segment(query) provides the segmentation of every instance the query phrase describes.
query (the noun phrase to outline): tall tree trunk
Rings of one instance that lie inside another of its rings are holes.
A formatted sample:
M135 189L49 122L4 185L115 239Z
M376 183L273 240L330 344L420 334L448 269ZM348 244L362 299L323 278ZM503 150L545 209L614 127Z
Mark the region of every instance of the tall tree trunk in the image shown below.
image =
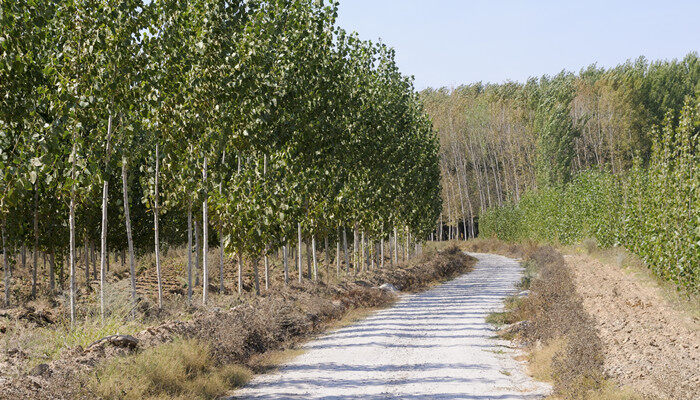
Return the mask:
M396 226L394 226L394 246L393 257L392 266L398 264L398 231Z
M380 240L380 268L384 269L385 258L384 255L384 237L382 236Z
M192 205L191 201L188 202L187 223L187 277L188 281L187 302L188 306L192 304L193 286L192 259Z
M162 280L160 264L159 237L159 144L156 143L155 155L156 161L155 159L154 200L154 237L155 255L157 279L158 299L158 308L162 310Z
M329 254L329 242L327 233L324 237L324 261L326 269L326 275L329 275L328 272L330 265L332 261Z
M220 232L220 255L219 282L220 280L219 293L223 294L225 290L224 283L224 266L225 256L223 239L223 235Z
M340 254L341 250L340 229L340 225L337 229L336 251L336 261L335 259L336 265L336 275L340 277Z
M265 280L265 287L266 291L269 290L269 264L268 249L266 245L264 258Z
M108 216L107 212L108 200L108 179L105 177L103 181L102 208L101 233L100 265L100 307L101 317L104 321L105 311L105 301L104 297L106 281L106 267L107 245L107 230ZM110 125L111 123L111 117L110 119Z
M288 257L288 242L285 237L284 242L284 244L282 248L283 257L284 279L285 286L286 285L288 285L289 281Z
M69 260L70 282L70 315L71 325L75 324L76 310L76 300L75 253L75 218L74 214L75 210L75 191L74 186L71 190L69 210ZM75 145L73 153L75 159ZM74 176L74 172L72 172L70 176Z
M358 256L359 240L358 235L357 224L355 221L353 232L354 237L353 244L353 270L355 274L358 272Z
M2 238L3 262L4 278L5 306L8 307L10 306L10 279L9 266L7 254L7 247L6 224L6 217L3 217L2 224Z
M238 293L241 294L242 292L242 259L240 251L238 251L237 254L237 281L237 285Z
M55 290L55 259L54 252L52 249L49 255L49 278L50 290L51 294L53 294Z
M194 272L195 280L194 286L196 287L199 286L200 282L199 276L201 255L200 230L200 226L199 220L195 218L194 224L195 242L195 268Z
M366 269L366 265L367 258L365 252L365 238L364 231L361 231L360 234L360 271L364 271Z
M87 293L91 290L90 281L90 271L89 254L88 235L86 230L84 234L83 253L84 264L85 270L85 277L86 281L85 284Z
M34 186L34 218L33 225L34 235L33 258L32 283L32 287L31 298L34 299L36 298L37 288L37 280L38 258L38 244L39 240L38 223L38 192L37 183Z
M344 259L346 270L349 274L350 263L349 265L349 258L347 240L347 231L344 226L342 230L343 236L344 257Z
M203 187L204 195L202 215L202 229L203 233L202 238L202 264L203 300L203 305L206 305L208 294L208 280L209 276L208 271L208 204L207 177L207 158L205 155L203 165Z
M302 263L302 235L301 224L299 221L297 228L297 233L298 239L297 243L298 251L297 265L298 269L298 277L299 283L301 283L303 278Z
M318 274L317 261L316 246L315 235L312 235L312 239L311 250L313 261L313 279L315 282L318 281Z
M404 252L405 257L405 261L408 261L409 257L409 233L408 226L405 227L406 234L405 243L406 241L406 246Z
M131 315L134 319L137 304L136 285L136 277L135 268L134 249L132 231L129 210L127 175L127 161L126 157L123 157L122 162L122 178L124 202L125 223L126 227L129 255L129 263L132 294L132 306Z

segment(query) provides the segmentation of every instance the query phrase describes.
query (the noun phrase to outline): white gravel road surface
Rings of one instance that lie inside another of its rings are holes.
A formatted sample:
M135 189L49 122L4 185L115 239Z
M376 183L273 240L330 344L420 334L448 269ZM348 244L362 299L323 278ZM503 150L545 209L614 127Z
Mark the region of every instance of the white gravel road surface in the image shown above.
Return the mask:
M487 254L471 254L479 259L472 272L420 294L404 295L395 306L378 312L358 323L331 332L305 345L306 352L272 374L255 377L248 386L236 392L235 399L307 399L322 400L363 399L367 400L402 399L450 400L465 399L540 399L550 391L549 386L532 380L524 372L524 366L513 358L518 352L510 342L494 338L494 328L485 322L485 317L492 311L501 309L503 298L515 291L514 285L520 278L523 268L515 261L505 257Z

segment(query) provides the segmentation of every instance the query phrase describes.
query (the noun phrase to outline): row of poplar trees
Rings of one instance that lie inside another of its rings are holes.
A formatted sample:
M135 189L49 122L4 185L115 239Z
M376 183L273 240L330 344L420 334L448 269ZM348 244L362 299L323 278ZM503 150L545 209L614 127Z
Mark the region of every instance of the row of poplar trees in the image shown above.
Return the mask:
M668 113L672 113L676 121L687 98L700 98L700 59L697 53L689 53L683 59L652 61L640 58L609 68L592 65L576 73L565 71L553 76L532 77L525 82L507 82L499 84L474 83L453 88L426 89L420 94L441 143L440 157L444 210L440 218L445 225L444 237L472 237L479 234L478 220L488 209L519 202L525 193L550 186L565 184L582 171L593 170L606 171L615 176L625 175L633 166L635 158L640 158L645 169L649 164L654 143L660 141L652 128L662 125Z
M24 245L33 246L32 296L37 295L37 254L64 255L69 267L71 319L76 313L76 248L99 242L100 309L105 313L104 290L109 251L127 250L133 303L137 302L135 254L154 250L158 280L158 305L162 305L160 250L163 245L192 245L192 220L200 221L204 246L217 241L229 253L253 259L257 279L258 260L280 249L329 236L339 241L348 228L361 231L375 242L402 234L422 239L433 229L441 209L438 143L410 80L398 71L392 48L362 40L336 26L338 3L306 0L161 0L67 0L63 1L3 0L0 14L0 213L2 232L5 302L11 304L11 250ZM207 301L209 267L203 251L203 303ZM192 292L192 259L188 256L189 296Z

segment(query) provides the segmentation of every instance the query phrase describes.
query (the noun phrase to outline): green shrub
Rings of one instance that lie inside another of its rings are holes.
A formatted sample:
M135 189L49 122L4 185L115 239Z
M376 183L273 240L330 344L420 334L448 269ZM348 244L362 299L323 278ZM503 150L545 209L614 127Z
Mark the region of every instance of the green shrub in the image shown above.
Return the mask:
M639 256L656 275L692 292L698 292L700 281L700 175L700 108L688 102L681 112L678 124L674 126L670 115L661 130L654 133L658 139L654 144L649 166L645 168L639 158L632 169L619 176L600 171L583 171L565 185L548 187L526 193L518 204L510 204L489 210L480 217L480 228L483 235L510 241L529 239L550 243L571 244L592 238L602 247L623 246Z

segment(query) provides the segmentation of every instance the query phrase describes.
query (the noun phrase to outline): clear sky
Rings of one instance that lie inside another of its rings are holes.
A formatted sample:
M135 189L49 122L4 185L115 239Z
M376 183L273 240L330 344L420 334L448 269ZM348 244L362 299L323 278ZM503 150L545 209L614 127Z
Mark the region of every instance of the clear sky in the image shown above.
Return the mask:
M530 76L557 73L564 69L576 72L595 62L600 66L610 67L642 55L651 60L681 58L690 51L700 51L700 0L617 1L579 0L540 1L514 0L340 0L339 25L349 31L357 31L363 39L379 39L396 49L398 63L403 73L415 76L416 88L451 86L479 81L487 82L524 81Z

